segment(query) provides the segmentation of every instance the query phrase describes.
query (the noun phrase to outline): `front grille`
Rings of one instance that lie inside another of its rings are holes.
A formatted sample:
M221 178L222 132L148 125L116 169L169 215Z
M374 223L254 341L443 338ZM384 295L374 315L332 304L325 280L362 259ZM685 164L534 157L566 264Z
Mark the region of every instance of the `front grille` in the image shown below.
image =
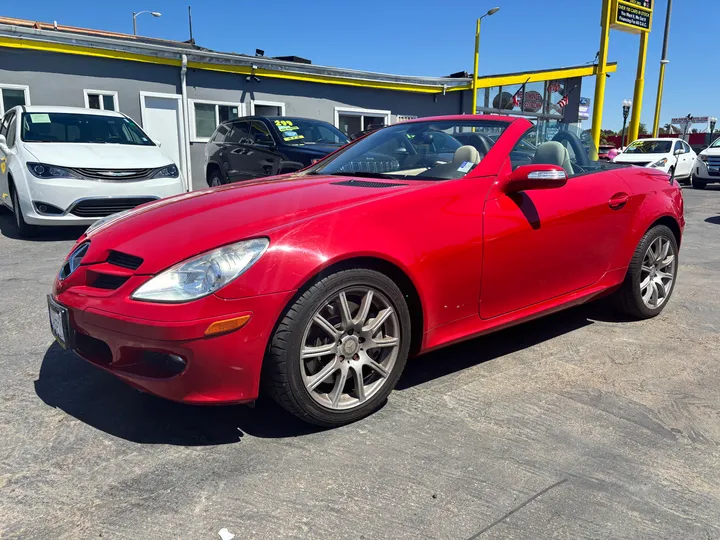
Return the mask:
M80 217L105 217L123 211L132 209L143 204L157 199L153 197L145 197L141 198L137 198L112 198L90 199L82 200L74 204L69 212L74 215Z
M94 277L89 279L89 286L95 288L110 290L118 289L121 286L129 279L129 276L122 276L107 274L95 273Z
M720 167L720 156L708 156L706 164L711 167Z
M651 163L650 161L646 162L628 162L628 164L635 166L641 167L645 167Z
M334 182L333 185L338 185L355 187L374 188L386 188L391 187L404 186L408 184L385 182L376 182L360 180L345 180L347 181Z
M111 264L117 266L133 270L136 270L143 263L143 259L139 257L111 250L106 262Z
M150 178L158 169L154 168L132 169L101 169L79 168L73 168L72 170L85 178L106 181L117 181L142 180Z

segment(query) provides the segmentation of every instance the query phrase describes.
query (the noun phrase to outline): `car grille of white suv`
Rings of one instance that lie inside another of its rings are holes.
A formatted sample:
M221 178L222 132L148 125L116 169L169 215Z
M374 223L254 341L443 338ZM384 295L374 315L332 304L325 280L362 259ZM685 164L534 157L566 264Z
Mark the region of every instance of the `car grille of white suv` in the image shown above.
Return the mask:
M141 180L150 178L158 169L154 168L134 169L100 169L78 168L74 168L73 171L86 178L107 181L118 181Z

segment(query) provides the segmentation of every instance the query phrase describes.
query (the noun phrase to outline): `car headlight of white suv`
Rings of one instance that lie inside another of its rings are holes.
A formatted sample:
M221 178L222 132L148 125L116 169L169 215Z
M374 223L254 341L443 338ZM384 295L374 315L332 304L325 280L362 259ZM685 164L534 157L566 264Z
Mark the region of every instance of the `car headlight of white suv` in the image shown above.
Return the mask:
M130 297L135 300L165 303L179 303L191 301L212 294L238 277L253 265L265 252L270 244L268 238L258 238L234 243L202 254L175 265L157 275L138 288Z
M33 162L27 162L27 166L30 173L35 177L44 179L53 178L72 178L81 179L79 175L68 168L41 163Z
M649 165L650 168L661 168L666 166L668 162L668 158L663 158Z

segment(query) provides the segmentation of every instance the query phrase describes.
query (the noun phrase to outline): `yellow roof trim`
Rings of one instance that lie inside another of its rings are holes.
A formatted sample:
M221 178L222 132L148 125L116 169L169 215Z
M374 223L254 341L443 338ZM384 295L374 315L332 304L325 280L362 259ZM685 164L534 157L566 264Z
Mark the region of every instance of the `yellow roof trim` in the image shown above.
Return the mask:
M553 70L532 72L523 74L523 73L485 77L480 78L478 82L478 88L485 88L501 86L508 86L518 84L537 82L541 82L550 80L591 76L596 74L596 66L592 65L586 67L564 68ZM608 64L605 72L612 73L617 70L617 64Z

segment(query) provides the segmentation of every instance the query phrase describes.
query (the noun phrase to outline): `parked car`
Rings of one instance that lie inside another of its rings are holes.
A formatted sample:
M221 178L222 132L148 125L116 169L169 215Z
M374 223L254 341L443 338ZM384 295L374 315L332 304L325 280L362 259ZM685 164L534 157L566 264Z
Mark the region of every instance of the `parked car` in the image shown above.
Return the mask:
M617 156L618 152L614 145L603 145L601 144L598 149L598 159L605 161L611 161Z
M673 176L680 183L689 183L691 178L697 156L688 143L681 139L671 138L660 138L656 139L639 139L628 145L626 149L614 158L613 162L629 164L657 169Z
M90 225L98 219L162 197L184 192L184 181L178 168L143 131L132 119L118 112L68 107L20 106L10 109L3 117L0 126L0 192L4 204L13 211L16 228L20 237L32 234L37 226Z
M700 153L695 164L695 168L692 180L692 187L698 189L704 189L708 183L716 183L720 182L720 138L715 140L712 144Z
M512 117L459 115L421 119L386 127L358 140L301 172L157 201L94 225L74 246L55 280L49 302L51 328L57 340L96 366L145 391L180 402L210 404L253 402L261 386L288 411L309 422L332 427L360 419L380 407L399 379L409 357L611 294L620 309L636 318L654 318L668 304L676 280L679 248L684 225L682 190L661 171L591 161L580 138L565 131L561 141L543 141L530 120ZM481 135L490 147L483 159L471 144L458 145L449 159L428 149L425 141L438 131L448 136Z
M206 168L206 179L209 186L213 187L237 181L250 180L297 170L310 165L315 161L338 149L350 141L342 132L327 122L310 119L290 117L268 117L254 116L231 120L220 124L205 148Z

